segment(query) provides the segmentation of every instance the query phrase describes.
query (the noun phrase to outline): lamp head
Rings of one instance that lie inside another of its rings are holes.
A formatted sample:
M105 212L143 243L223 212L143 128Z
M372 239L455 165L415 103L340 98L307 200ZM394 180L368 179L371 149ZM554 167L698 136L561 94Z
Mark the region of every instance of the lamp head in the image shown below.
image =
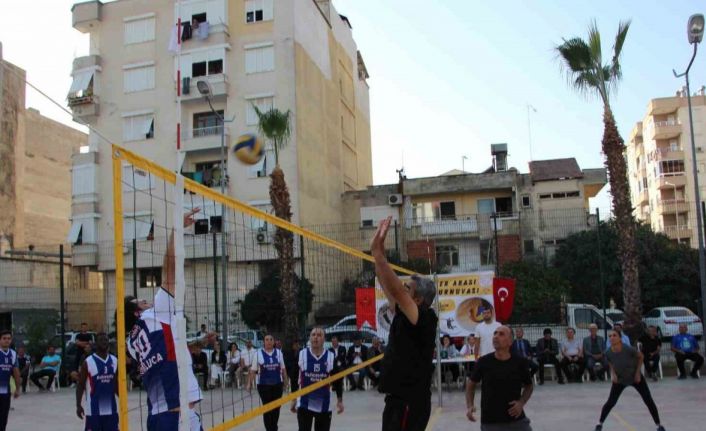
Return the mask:
M197 82L197 88L200 94L206 97L210 96L212 92L209 83L205 80L200 80L198 81Z
M689 18L687 28L688 39L690 44L699 43L702 41L704 32L704 14L694 14Z

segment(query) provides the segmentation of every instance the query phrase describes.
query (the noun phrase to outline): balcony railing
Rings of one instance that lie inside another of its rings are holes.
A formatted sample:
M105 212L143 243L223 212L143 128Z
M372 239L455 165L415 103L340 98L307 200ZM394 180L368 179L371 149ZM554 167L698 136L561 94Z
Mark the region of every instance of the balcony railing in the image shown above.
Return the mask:
M190 137L195 138L205 137L210 136L220 136L223 129L223 126L210 126L208 127L203 127L195 128L191 130Z
M423 219L417 223L421 226L422 235L440 235L457 234L474 233L478 232L478 221L474 218L470 218L462 220L457 220L454 218L448 218L446 219Z
M660 127L675 126L681 124L676 120L665 120L661 121L655 121L654 123L655 127Z

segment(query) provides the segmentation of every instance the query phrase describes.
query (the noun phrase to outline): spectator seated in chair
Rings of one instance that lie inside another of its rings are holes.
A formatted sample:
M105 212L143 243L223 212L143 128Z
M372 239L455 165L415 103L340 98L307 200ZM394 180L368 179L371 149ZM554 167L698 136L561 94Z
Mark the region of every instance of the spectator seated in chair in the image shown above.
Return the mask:
M377 387L379 381L382 368L382 361L377 361L367 367L367 374L371 382L373 387ZM365 360L373 359L372 358L384 353L380 339L374 336L371 347L368 351L368 355Z
M511 346L511 354L527 359L531 377L533 377L538 371L539 367L533 358L533 351L531 345L528 340L524 339L524 332L523 328L519 327L515 329L515 339Z
M230 385L232 386L237 385L237 373L241 363L241 353L236 342L230 343L226 357L228 366L227 370L229 374L230 378Z
M474 334L472 333L467 337L465 342L460 351L460 355L464 357L473 356L475 357L475 350L477 342ZM466 375L470 377L476 362L478 358L474 358L475 360L465 363L466 371Z
M581 383L584 370L584 362L582 344L579 340L575 339L575 330L572 328L568 328L566 332L567 338L561 345L561 360L560 365L566 377L568 382L573 382Z
M30 380L42 391L50 390L53 382L60 369L61 361L60 355L56 354L54 346L49 345L46 354L42 359L39 365L36 367L39 369L30 375ZM45 388L41 383L39 379L46 377L47 377L47 383Z
M202 351L202 347L200 343L196 342L198 343L193 343L190 347L192 362L193 372L197 379L202 378L202 387L204 390L208 390L208 384L207 386L209 372L208 365L208 358L206 353Z
M227 368L227 361L226 352L222 351L220 344L217 340L213 346L213 350L211 353L211 361L209 385L210 388L215 387L217 381L224 388L224 372Z
M661 341L657 334L657 328L652 325L647 328L647 333L640 337L639 341L642 352L644 356L644 364L646 373L648 378L652 378L653 381L658 381L657 373L659 372L660 352L662 345Z
M544 369L546 364L551 364L555 367L555 371L558 378L559 384L564 384L564 380L561 371L557 357L559 350L558 341L552 337L552 332L550 328L545 328L543 332L543 338L541 338L537 341L536 354L539 366L539 384L544 385Z
M608 370L608 364L604 349L605 339L597 334L598 326L592 322L589 326L590 335L583 339L583 353L585 360L585 366L589 373L590 381L597 381L596 368L599 368L599 375L601 380L605 380Z
M22 393L26 393L27 384L29 377L29 373L31 366L31 358L29 354L27 354L24 346L19 346L17 350L17 361L20 372L21 379Z
M690 360L694 362L691 372L691 377L695 379L699 378L698 372L704 362L704 359L699 352L698 342L694 336L688 333L688 329L687 325L683 323L679 325L679 333L672 338L671 349L675 356L679 373L679 379L686 379L685 361Z
M363 362L367 356L367 346L362 344L362 340L360 335L356 335L353 345L349 347L347 355L347 362L349 366L357 365ZM366 373L366 369L362 368L357 372L358 376L357 383L355 380L355 373L348 374L351 390L364 390L364 380Z
M451 359L459 356L459 353L455 346L451 342L449 335L443 335L442 340L441 347L439 356L442 361L446 359ZM446 383L452 383L458 381L459 373L458 364L454 363L442 364L442 380ZM450 375L451 381L447 380Z

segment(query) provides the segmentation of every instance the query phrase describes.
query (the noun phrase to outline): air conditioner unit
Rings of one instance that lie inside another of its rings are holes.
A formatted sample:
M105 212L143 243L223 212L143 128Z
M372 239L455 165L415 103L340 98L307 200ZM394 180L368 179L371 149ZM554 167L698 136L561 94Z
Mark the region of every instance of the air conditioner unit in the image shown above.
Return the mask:
M388 204L391 206L399 206L403 205L403 198L402 194L392 194L388 195Z
M268 244L271 242L271 238L266 227L259 227L256 235L256 239L258 243L259 244Z

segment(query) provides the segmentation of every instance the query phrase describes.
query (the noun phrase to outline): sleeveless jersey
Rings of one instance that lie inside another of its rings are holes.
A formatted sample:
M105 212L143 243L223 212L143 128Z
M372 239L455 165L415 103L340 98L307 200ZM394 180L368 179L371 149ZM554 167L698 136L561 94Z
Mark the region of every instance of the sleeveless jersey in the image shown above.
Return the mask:
M323 354L317 358L311 351L309 347L300 351L299 356L300 375L299 377L301 389L329 377L334 365L334 354L328 350L324 350ZM297 408L302 408L310 411L319 413L332 411L331 394L330 386L327 385L297 399Z
M257 360L258 371L257 378L257 384L264 385L275 385L283 383L281 373L284 368L284 365L281 351L275 348L271 354L267 354L263 348L258 351Z
M14 369L17 368L17 353L13 349L9 349L5 351L0 350L0 395L10 393L10 379L12 378Z
M118 413L115 392L117 365L117 358L109 354L105 360L101 359L97 354L92 354L86 358L85 362L87 367L88 375L86 385L85 415L90 416L96 416L117 415Z
M179 400L179 379L177 367L175 344L175 335L172 330L175 325L176 312L173 297L164 290L160 288L155 298L153 307L144 311L130 332L127 343L127 347L130 354L139 364L139 369L148 397L149 415L155 415L180 407ZM188 398L189 402L197 402L201 400L201 392L192 369L191 355L187 352L188 385L189 389Z

